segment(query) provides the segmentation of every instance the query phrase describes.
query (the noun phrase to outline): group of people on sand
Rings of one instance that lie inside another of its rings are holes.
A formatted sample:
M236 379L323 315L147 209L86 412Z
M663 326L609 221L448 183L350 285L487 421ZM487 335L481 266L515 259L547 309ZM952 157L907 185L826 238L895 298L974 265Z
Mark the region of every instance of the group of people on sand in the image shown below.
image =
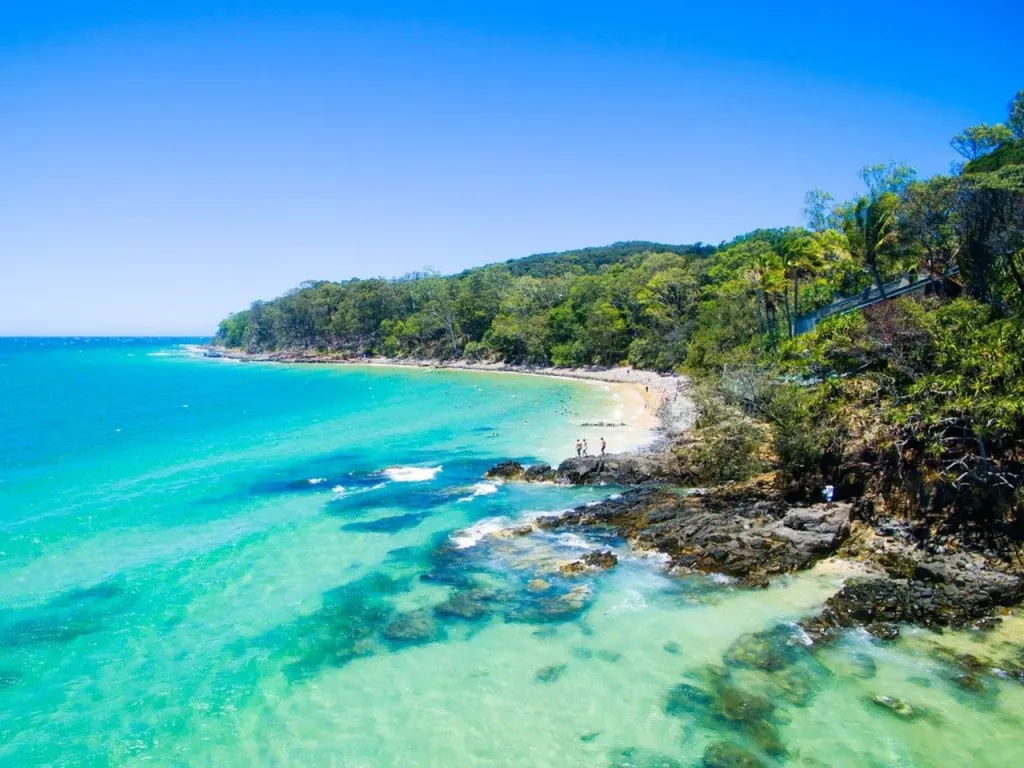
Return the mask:
M576 441L576 451L577 457L585 457L589 456L587 443L586 439L581 439L579 437ZM600 456L606 456L606 440L602 437L600 439Z

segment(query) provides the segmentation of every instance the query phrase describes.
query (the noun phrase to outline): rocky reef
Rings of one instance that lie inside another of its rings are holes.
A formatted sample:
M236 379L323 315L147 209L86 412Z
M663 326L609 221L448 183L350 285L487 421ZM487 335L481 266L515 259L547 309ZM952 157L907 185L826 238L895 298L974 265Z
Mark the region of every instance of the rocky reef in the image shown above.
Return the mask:
M704 490L683 490L671 484L677 470L670 455L640 455L570 458L556 467L505 462L491 469L487 476L513 480L540 480L579 485L600 484L631 487L600 502L536 520L533 525L544 530L582 532L602 530L622 538L638 550L662 552L672 570L725 574L752 586L764 586L775 575L809 568L822 559L834 555L863 562L872 575L852 580L828 601L819 614L804 620L803 628L814 641L829 641L846 628L862 626L881 640L897 638L901 622L934 627L986 626L1000 607L1014 606L1024 600L1024 575L1010 560L950 541L937 547L922 532L877 515L864 499L826 504L788 504L770 476ZM591 569L598 564L579 562L564 565L565 574Z
M607 528L639 549L664 553L673 568L723 574L744 579L753 584L762 584L769 576L806 568L837 550L849 534L851 505L841 504L791 507L769 491L753 486L750 493L738 498L728 491L689 494L662 487L633 489L599 503L574 509L559 516L541 517L535 523L539 528L573 530Z

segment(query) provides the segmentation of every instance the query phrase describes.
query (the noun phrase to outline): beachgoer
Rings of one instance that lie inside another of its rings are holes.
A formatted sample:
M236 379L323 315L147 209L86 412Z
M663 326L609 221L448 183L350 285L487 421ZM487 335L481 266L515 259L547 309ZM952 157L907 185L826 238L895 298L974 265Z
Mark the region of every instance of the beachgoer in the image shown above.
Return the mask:
M605 440L602 436L600 439L600 455L603 457L606 453L606 444Z
M826 504L831 505L834 493L834 485L829 484L824 487L822 493L823 497Z
M586 457L587 455L588 457L588 448L586 439L582 439L582 456Z
M578 439L577 438L575 447L576 449L577 457L580 457L582 453L582 444L580 439Z

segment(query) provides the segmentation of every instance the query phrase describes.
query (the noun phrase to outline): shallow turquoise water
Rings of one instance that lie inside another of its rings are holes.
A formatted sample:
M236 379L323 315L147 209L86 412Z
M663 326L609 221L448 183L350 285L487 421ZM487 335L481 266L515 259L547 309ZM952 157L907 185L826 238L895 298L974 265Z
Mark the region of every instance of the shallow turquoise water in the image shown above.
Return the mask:
M667 577L656 560L634 557L615 539L542 534L500 539L484 535L506 523L592 500L613 490L487 484L481 473L501 457L555 461L569 450L580 422L598 420L614 406L613 393L586 384L527 377L408 370L240 364L197 359L169 340L2 340L0 348L0 765L437 766L697 765L707 745L722 738L755 750L780 742L760 759L779 765L1008 765L1020 757L1024 687L987 673L971 693L955 683L956 667L940 644L998 661L1019 653L1021 625L1010 619L996 635L911 633L899 646L882 646L854 632L838 647L810 656L788 623L813 610L837 587L843 573L822 569L753 593L713 579ZM728 647L745 633L773 630L775 639L800 657L784 670L767 673L722 663ZM621 563L608 574L572 579L559 576L556 566L598 546L617 550ZM735 691L765 695L775 706L756 721L722 718L718 700ZM914 705L922 715L906 721L870 703L874 695L896 696ZM672 698L682 682L706 693Z

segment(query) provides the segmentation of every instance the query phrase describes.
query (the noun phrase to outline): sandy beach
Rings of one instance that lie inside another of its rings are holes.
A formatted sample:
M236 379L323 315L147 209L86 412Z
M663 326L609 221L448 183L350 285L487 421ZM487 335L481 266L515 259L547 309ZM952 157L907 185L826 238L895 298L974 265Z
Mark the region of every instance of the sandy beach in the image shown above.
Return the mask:
M334 355L305 352L278 352L266 354L252 354L215 347L196 347L196 351L208 356L255 362L400 367L541 376L585 381L608 389L618 406L601 421L580 422L580 437L587 439L592 454L597 453L601 436L607 437L609 453L632 451L647 447L661 438L670 437L692 428L696 418L696 406L690 394L690 382L685 376L665 374L623 366L612 368L572 368L540 367L459 360L446 361L380 357L352 359Z

